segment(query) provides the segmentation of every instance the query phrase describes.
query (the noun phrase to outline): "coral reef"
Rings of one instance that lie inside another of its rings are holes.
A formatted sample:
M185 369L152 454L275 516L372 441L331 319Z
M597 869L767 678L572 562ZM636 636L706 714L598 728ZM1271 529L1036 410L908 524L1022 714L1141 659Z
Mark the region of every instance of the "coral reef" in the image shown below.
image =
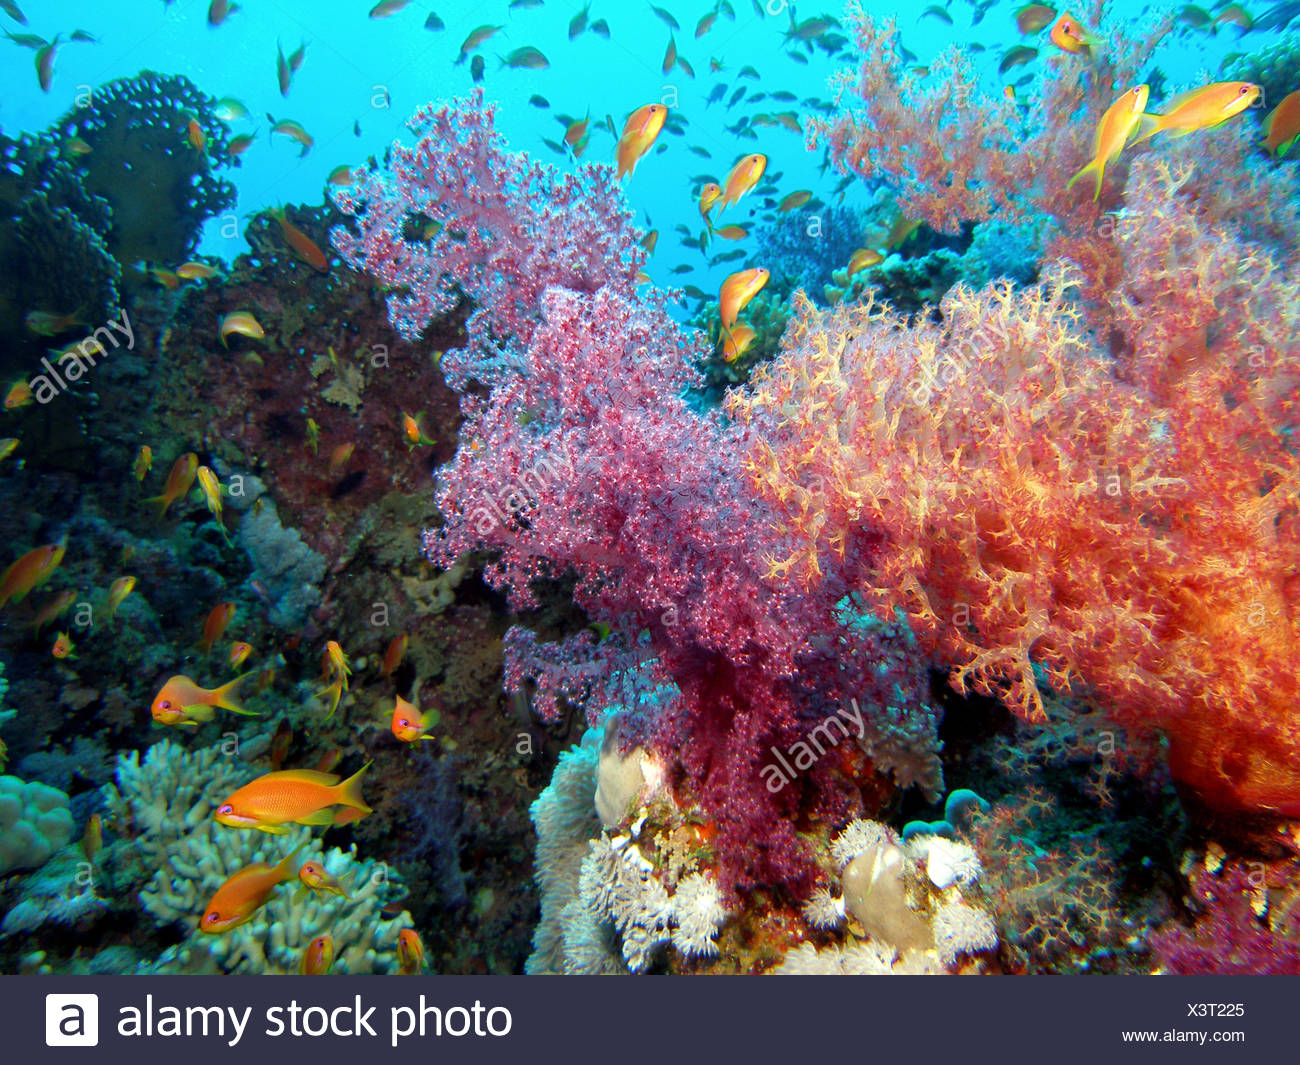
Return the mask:
M263 498L264 487L259 479L250 475L240 475L246 491L235 509L243 511L236 533L237 540L248 554L253 569L248 581L255 582L266 605L268 622L277 629L294 630L300 627L323 597L319 586L327 566L326 559L306 545L297 529L282 526L274 504Z
M38 870L22 880L22 895L18 902L5 913L0 929L4 935L16 935L46 930L50 924L80 931L109 909L109 903L97 893L93 872L79 846L65 846Z

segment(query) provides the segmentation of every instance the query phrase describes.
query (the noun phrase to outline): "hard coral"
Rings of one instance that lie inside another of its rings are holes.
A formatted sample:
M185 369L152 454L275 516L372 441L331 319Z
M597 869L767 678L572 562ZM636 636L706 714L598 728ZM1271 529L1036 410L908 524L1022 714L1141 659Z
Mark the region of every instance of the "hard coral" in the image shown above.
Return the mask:
M143 72L136 77L108 83L94 90L88 106L77 106L56 123L48 136L62 143L79 136L92 149L77 162L86 191L107 201L113 211L106 238L110 251L124 265L146 260L175 267L194 251L203 221L235 205L234 185L214 175L213 169L229 164L225 126L214 116L215 101L183 76ZM205 147L196 150L186 138L189 121L196 121L205 135Z

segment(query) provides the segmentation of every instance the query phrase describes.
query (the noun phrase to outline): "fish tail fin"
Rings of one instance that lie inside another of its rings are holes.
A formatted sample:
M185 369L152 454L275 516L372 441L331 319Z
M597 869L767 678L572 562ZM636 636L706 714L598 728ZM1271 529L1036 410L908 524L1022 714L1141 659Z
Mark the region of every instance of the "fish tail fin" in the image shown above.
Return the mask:
M371 813L372 809L366 803L361 792L362 778L373 763L368 761L358 772L335 786L336 798L336 803L350 808L357 813L345 820L339 820L345 817L347 810L335 818L335 824L345 823Z
M296 857L308 844L311 840L304 840L275 866L276 884L297 878L297 872L293 867Z
M1077 181L1089 172L1095 172L1095 188L1094 199L1099 199L1104 172L1104 166L1099 160L1092 160L1071 177L1066 186L1067 191L1072 188Z
M1145 141L1166 128L1163 116L1151 114L1144 114L1141 116L1138 134L1130 144L1136 145Z
M163 496L159 496L151 497L139 501L142 506L153 506L155 509L155 520L161 522L165 517L166 512L172 501Z
M247 710L235 699L237 689L241 682L257 671L253 670L239 675L224 685L214 690L214 705L234 713L246 716L260 716L257 712Z
M332 696L330 710L324 720L329 721L337 710L343 689L343 678L339 677L325 689L318 693L318 697Z

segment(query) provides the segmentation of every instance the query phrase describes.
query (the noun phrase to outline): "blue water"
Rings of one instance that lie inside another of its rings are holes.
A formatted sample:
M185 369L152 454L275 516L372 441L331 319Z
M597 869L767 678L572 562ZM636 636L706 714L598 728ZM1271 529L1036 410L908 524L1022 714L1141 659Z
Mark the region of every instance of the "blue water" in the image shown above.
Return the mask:
M468 62L454 66L462 41L480 24L505 28L477 51L486 58L484 93L500 104L499 127L514 147L561 166L574 165L542 144L564 136L557 114L592 115L591 143L581 162L612 161L615 138L597 124L609 114L618 130L629 111L654 100L674 101L689 124L682 138L666 132L626 185L642 222L663 234L653 273L665 281L673 264L690 261L700 268L680 280L710 288L727 270L704 271L699 254L677 247L673 226L700 229L690 178L709 173L721 180L737 157L755 151L766 153L780 194L806 188L829 199L839 175L819 173L820 155L805 151L802 136L779 127L758 127L758 140L740 139L723 129L748 112L805 111L801 104L765 100L725 107L736 86L826 100L834 97L827 82L846 61L817 49L787 47L790 12L783 0L734 0L735 21L722 16L697 40L694 30L713 3L667 3L682 29L674 32L644 3L593 2L588 19L609 22L609 41L588 30L569 41L569 20L583 8L573 0L547 0L541 6L510 11L506 2L411 4L390 18L368 19L369 0L250 0L218 27L207 25L208 0L63 0L41 6L26 4L27 28L0 15L4 27L44 36L85 28L98 43L65 43L58 52L50 92L40 91L30 52L9 44L0 77L0 127L7 133L42 130L72 106L77 92L145 69L185 75L213 97L235 96L249 108L250 119L231 124L231 134L257 134L238 169L226 171L238 189L238 210L245 219L272 204L322 202L326 175L337 166L380 156L416 109L432 100L465 94L474 87ZM998 3L973 26L974 5L954 0L952 27L912 4L867 3L866 10L896 16L903 41L923 65L952 43L985 46L976 63L991 86L1013 81L1025 68L998 75L997 60L1019 38L1012 19L1018 3ZM1234 49L1235 29L1210 37L1170 38L1157 59L1175 84L1217 70L1221 57ZM267 114L299 121L316 140L310 153L300 158L298 145L282 137L268 138ZM223 237L220 218L209 222L200 252L230 260L247 248L242 238ZM275 78L277 41L287 55L306 42L306 58L284 98ZM498 57L527 44L541 49L551 65L543 70L501 68ZM1113 15L1131 19L1135 34L1152 21L1150 5L1112 5ZM678 66L666 76L661 69L670 36L696 73L692 79ZM728 213L727 221L742 224L762 207L755 201ZM709 106L705 100L719 81L728 85L724 99ZM801 20L824 13L822 8L799 4L794 16ZM854 186L844 194L844 203L863 202L866 192ZM431 10L446 24L440 32L424 28ZM759 71L761 81L737 78L747 64ZM535 94L548 100L548 110L528 103ZM688 151L691 145L710 151L711 160ZM721 71L710 73L710 58L722 62ZM808 59L806 66L789 57L792 50ZM843 14L832 4L824 14Z

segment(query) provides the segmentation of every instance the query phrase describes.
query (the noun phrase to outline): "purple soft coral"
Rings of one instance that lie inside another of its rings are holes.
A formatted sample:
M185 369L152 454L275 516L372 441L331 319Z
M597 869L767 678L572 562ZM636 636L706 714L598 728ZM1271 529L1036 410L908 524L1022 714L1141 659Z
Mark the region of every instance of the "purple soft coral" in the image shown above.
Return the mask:
M707 344L669 318L659 293L638 294L634 282L642 257L608 168L588 167L568 179L505 151L477 97L466 105L423 112L413 127L426 135L415 150L395 149L391 175L372 174L338 200L363 234L335 233L336 244L350 262L409 294L391 297L389 312L402 330L417 330L462 293L474 300L469 343L448 381L462 391L473 377L491 389L462 396L461 447L439 476L438 502L446 525L424 537L428 557L445 568L468 550L490 552L485 578L521 610L535 605L531 584L536 578L574 574L576 602L611 631L610 638L543 649L517 633L508 643L508 682L517 686L526 674L538 679L542 712L556 713L555 695L573 696L597 713L611 701L640 708L639 734L681 766L672 777L717 823L716 847L723 885L808 884L813 873L796 830L811 816L838 820L858 798L843 782L866 761L862 748L847 744L777 789L763 772L776 748L787 749L862 692L860 671L845 667L843 640L877 668L871 679L906 708L923 702L924 676L915 660L892 657L871 631L846 637L835 603L845 592L827 581L812 594L770 585L762 559L784 555L767 505L757 500L741 465L751 430L694 407L686 397ZM442 226L430 244L409 240L405 230L425 218Z

